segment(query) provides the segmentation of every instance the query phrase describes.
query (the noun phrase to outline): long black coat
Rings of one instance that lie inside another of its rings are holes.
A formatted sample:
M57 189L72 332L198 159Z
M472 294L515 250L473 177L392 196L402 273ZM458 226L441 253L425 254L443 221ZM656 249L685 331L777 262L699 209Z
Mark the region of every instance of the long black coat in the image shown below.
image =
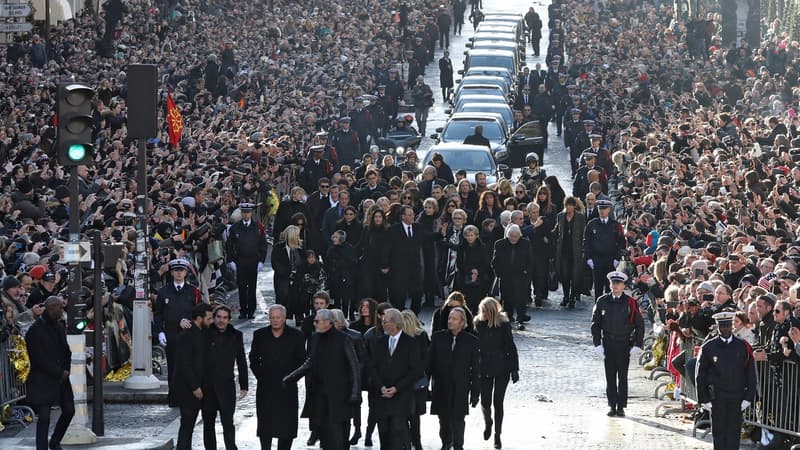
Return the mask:
M443 57L439 59L440 81L440 88L451 88L454 86L453 75L453 67L452 60L449 58L446 59Z
M256 401L258 423L257 428L257 436L284 438L293 438L297 437L299 403L297 385L293 383L282 384L284 377L302 365L305 355L305 342L301 331L291 327L285 327L282 336L274 337L271 326L255 330L249 355L250 367L257 380Z
M583 258L583 248L582 250L584 232L586 224L586 217L582 214L576 212L573 217L572 221L568 224L566 220L565 213L562 212L557 215L556 224L553 232L556 245L555 253L556 265L560 278L571 278L576 285L580 285L583 275L583 269L585 265ZM571 250L572 264L569 273L562 273L563 248L565 243L566 229L567 226L572 226L571 240L572 252Z
M525 238L521 238L516 245L512 245L508 239L504 238L495 243L492 267L499 280L500 294L504 302L510 301L514 304L527 301L530 297L530 288L533 262L530 242Z
M451 351L453 336L448 329L434 333L428 359L428 373L431 378L432 399L431 406L431 414L446 416L463 416L468 414L470 397L476 398L480 391L480 359L478 338L471 334L462 332L457 335L455 349Z
M303 286L302 282L304 274L303 269L305 260L305 256L301 250L296 250L293 259L290 260L285 241L273 247L271 259L271 263L273 270L273 279L276 298L276 302L287 307L289 317L295 313L305 312L307 308L304 296L302 292Z
M455 281L455 289L463 293L471 310L477 311L477 306L484 297L488 295L491 284L494 278L494 274L490 265L489 257L484 245L480 240L476 240L472 246L464 239L459 246L456 263L457 267L457 271ZM478 277L475 283L472 281L471 274L473 269L477 270Z
M71 352L67 343L65 329L60 322L52 320L45 314L33 323L25 337L30 363L30 374L26 384L28 402L34 406L59 404L63 384L70 385L69 379L63 380L63 371L70 371L71 359ZM62 390L71 392L71 388Z
M425 242L431 238L432 234L416 223L412 224L412 238L407 237L404 224L399 223L392 226L389 231L391 250L384 255L385 259L384 267L390 267L391 284L406 284L410 290L422 291L422 271L423 267L422 248ZM433 270L434 268L425 267L424 270Z
M244 350L242 333L229 324L222 333L214 325L203 332L206 340L205 370L203 380L204 403L209 400L212 393L216 396L216 403L220 405L227 405L232 409L235 405L237 395L236 394L233 366L235 361L238 369L239 386L241 390L248 390L248 380L247 365Z
M279 236L291 223L290 222L292 216L297 213L303 213L308 220L310 215L307 204L303 202L298 202L291 200L284 200L279 205L273 226L273 232L275 236Z
M369 390L377 395L377 402L373 406L378 419L392 416L408 416L412 414L414 384L423 374L423 363L420 359L420 350L413 337L401 332L393 356L389 352L389 336L385 335L375 340L369 366ZM380 394L381 387L395 387L399 391L391 398L383 398Z
M206 340L201 330L193 323L191 328L185 330L178 335L176 346L177 365L174 377L176 390L175 395L178 404L182 407L201 409L202 402L193 395L193 391L198 388L202 388L204 375L206 352Z
M509 373L519 371L518 353L513 338L510 322L505 321L498 327L489 327L486 322L476 322L475 327L478 338L481 357L481 377L495 377L502 376Z
M388 250L389 244L388 235L388 229L375 229L365 228L361 235L361 240L357 249L360 255L359 268L359 281L358 286L360 298L370 297L373 298L376 296L381 299L385 298L388 287L387 276L380 271L386 259L384 253Z

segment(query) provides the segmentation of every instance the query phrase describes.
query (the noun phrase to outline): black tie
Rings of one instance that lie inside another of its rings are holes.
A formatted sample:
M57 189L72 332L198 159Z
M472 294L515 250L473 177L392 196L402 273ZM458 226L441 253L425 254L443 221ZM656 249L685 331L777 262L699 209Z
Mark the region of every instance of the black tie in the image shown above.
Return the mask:
M180 293L182 289L183 286L182 285L178 285L177 287L176 285L176 289L178 293Z

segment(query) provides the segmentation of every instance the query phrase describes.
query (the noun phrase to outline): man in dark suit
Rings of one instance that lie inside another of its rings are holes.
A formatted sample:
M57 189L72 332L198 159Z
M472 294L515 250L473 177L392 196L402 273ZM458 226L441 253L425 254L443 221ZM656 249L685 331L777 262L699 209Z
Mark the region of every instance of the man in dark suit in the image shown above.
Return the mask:
M447 329L436 332L433 336L429 356L427 370L431 378L432 392L431 414L439 416L440 429L439 433L443 449L464 450L465 417L468 413L468 403L474 408L479 403L480 383L480 364L478 339L473 335L463 331L467 328L466 311L460 307L454 307L448 316Z
M64 309L63 302L59 297L51 296L45 302L45 312L30 328L25 338L30 362L30 373L27 383L27 400L35 409L38 418L36 430L36 450L61 449L60 443L75 413L74 397L69 379L71 360L71 352L66 340L66 333L61 321ZM48 445L47 437L50 421L50 410L52 405L59 405L61 412Z
M323 238L321 232L323 217L326 211L337 204L339 189L338 185L332 184L328 177L324 177L319 179L316 190L309 196L306 203L308 208L309 216L307 218L308 224L306 228L310 236L310 241L313 246L309 248L313 250L318 254L322 254L324 248L322 244ZM310 244L306 242L307 247Z
M180 408L181 417L176 448L178 450L190 450L192 446L192 436L195 423L202 406L203 394L202 390L206 350L203 330L207 329L213 320L211 306L205 303L201 303L192 310L190 327L182 332L175 341L169 344L175 346L177 362L175 369L174 386L176 399Z
M523 86L522 93L517 97L513 106L514 110L522 110L526 106L533 106L533 101L534 97L530 94L531 89L528 85Z
M324 156L325 145L316 145L309 148L310 157L304 162L300 177L300 185L308 192L313 192L320 179L324 177L330 177L333 173L333 166Z
M411 309L418 315L421 308L422 286L422 267L423 261L421 251L423 242L425 238L425 233L415 222L415 215L412 207L406 205L401 208L401 222L392 226L390 233L391 250L385 253L385 258L382 270L390 275L390 300L393 306L400 310L405 309L406 298L411 296Z
M531 83L528 85L532 88L537 87L541 84L545 84L547 77L547 70L541 68L541 63L536 63L535 70L531 72L532 76Z
M215 426L217 413L219 410L226 450L236 450L233 416L236 400L233 366L235 361L238 368L239 394L239 399L243 399L248 392L248 381L247 366L243 344L243 336L241 331L237 330L230 324L231 316L231 309L225 305L219 305L213 312L214 325L205 330L206 344L206 361L202 389L204 393L202 412L204 428L204 444L206 448L217 448Z
M324 212L321 230L323 246L326 250L331 244L331 237L336 228L337 222L342 218L344 210L351 203L351 195L349 191L341 190L338 197L339 203Z
M382 448L390 450L399 450L408 448L409 441L408 418L412 413L412 405L414 384L422 375L418 352L412 337L402 332L403 314L397 309L392 308L384 311L383 329L386 334L372 344L373 350L369 368L370 378L370 390L377 393L378 402L374 406L377 417Z

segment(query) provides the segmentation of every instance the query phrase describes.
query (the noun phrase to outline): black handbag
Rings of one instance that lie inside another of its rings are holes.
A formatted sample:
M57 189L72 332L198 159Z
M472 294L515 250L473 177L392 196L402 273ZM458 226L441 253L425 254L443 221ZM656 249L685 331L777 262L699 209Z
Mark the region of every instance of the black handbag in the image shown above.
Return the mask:
M557 275L555 258L550 258L548 261L549 266L548 267L548 277L547 279L548 283L548 287L550 291L554 291L558 290L559 284L558 276Z

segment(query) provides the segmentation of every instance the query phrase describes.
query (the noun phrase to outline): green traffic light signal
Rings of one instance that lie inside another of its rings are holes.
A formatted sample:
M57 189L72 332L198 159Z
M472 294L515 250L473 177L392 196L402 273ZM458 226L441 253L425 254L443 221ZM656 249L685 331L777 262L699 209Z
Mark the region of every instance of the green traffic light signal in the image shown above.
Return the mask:
M74 325L75 329L80 332L85 330L87 326L87 321L85 320L78 320Z
M72 161L77 161L75 162L83 161L86 156L87 152L86 146L81 144L73 144L69 146L67 153L68 158Z

